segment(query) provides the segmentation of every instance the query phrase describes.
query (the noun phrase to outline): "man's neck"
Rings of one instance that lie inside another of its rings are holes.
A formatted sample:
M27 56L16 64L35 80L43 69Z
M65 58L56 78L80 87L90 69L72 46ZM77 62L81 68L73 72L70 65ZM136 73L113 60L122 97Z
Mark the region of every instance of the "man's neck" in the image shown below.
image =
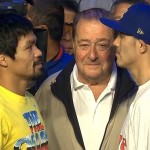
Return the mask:
M1 80L0 81L0 86L1 86L14 93L18 95L24 96L27 88L28 82L29 81L24 80L20 80L17 78L13 78L12 76L8 75L7 74L7 78L5 74L5 76L0 75Z
M137 67L131 70L130 71L133 78L134 81L135 79L135 82L139 85L141 85L145 83L150 80L150 70L146 68L150 67L149 66L148 64L148 66L142 65L141 67Z
M49 41L48 43L47 54L46 61L48 61L52 59L59 53L60 49L60 43L59 42Z

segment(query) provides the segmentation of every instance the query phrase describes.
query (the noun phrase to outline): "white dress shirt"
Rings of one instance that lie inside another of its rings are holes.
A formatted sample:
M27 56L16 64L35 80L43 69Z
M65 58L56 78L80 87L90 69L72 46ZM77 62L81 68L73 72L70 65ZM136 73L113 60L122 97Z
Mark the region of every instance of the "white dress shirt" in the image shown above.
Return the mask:
M111 110L114 96L116 83L117 77L117 69L115 63L113 66L113 72L112 72L110 80L107 87L104 90L96 101L92 92L88 85L79 82L77 77L78 75L77 67L75 64L73 71L71 75L71 84L73 99L73 101L76 113L80 128L84 143L86 150L99 150L105 131L107 124L108 123Z

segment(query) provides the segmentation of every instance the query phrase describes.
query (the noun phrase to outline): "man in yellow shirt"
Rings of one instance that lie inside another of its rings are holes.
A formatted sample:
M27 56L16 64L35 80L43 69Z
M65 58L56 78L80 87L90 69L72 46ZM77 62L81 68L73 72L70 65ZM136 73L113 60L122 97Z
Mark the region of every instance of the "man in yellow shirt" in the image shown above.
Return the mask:
M24 17L17 14L11 13L0 14L0 150L8 150L19 149L23 150L30 149L47 150L48 142L44 124L35 101L32 95L26 91L29 81L36 77L40 75L42 71L41 51L35 46L36 38L33 32L33 28L32 24L29 20Z

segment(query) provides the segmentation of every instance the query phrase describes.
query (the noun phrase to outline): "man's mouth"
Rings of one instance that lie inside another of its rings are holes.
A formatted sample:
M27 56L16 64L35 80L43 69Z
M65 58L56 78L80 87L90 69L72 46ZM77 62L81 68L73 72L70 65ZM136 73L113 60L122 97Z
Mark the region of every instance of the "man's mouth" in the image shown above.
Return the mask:
M43 61L39 61L34 63L34 67L42 68L44 63Z

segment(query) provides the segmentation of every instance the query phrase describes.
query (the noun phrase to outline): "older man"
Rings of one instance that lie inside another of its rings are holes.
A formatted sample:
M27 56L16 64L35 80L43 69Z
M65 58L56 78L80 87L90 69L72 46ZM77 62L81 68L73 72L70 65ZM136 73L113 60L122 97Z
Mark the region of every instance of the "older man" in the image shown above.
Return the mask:
M42 115L44 118L48 132L48 137L50 141L49 148L55 150L96 150L102 149L112 150L116 150L117 148L120 131L130 103L127 99L134 93L135 83L131 80L127 71L123 69L118 68L115 63L115 56L116 50L113 44L115 37L115 32L111 29L99 22L99 17L111 17L109 12L103 9L97 8L83 11L77 15L74 21L73 34L73 40L75 61L65 68L58 76L55 83L51 87L48 79L38 92L36 96Z

